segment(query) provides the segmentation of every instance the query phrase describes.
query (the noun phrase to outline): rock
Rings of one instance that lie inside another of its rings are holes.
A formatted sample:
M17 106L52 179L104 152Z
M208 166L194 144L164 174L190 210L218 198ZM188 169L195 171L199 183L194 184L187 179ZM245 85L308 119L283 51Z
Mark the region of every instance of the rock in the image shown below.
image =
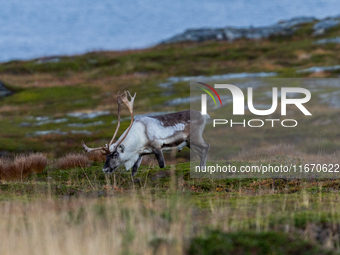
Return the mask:
M33 136L41 136L53 134L62 135L67 135L67 132L60 131L59 129L55 130L51 130L41 131L36 131L32 133L27 134L26 136L30 137Z
M332 38L322 39L315 42L317 44L326 44L331 43L340 44L340 37L334 37L336 38Z
M52 123L57 123L55 124L67 122L69 120L66 118L59 118L61 119L49 120L43 120L38 122L33 125L35 126L39 126Z
M281 21L275 24L270 26L261 27L253 28L255 27L243 28L230 27L220 28L214 28L192 29L186 30L184 33L176 35L162 42L163 43L173 43L189 41L200 42L210 40L225 40L232 41L236 39L244 38L251 39L259 39L268 38L272 36L282 36L291 35L296 30L298 26L305 23L314 22L316 18L310 17L297 17L287 20Z
M88 135L92 135L92 132L85 130L73 130L69 133L74 134L79 134Z
M313 27L314 33L313 31L313 36L318 36L323 34L329 29L340 24L340 18L338 17L334 17L336 18L327 18L316 23Z
M335 91L335 92L320 94L319 97L321 99L320 102L323 103L328 104L330 107L335 108L340 108L340 91Z
M164 103L164 105L169 106L173 106L183 104L189 103L194 100L195 101L200 99L200 97L194 98L187 97L183 98L176 98L168 101Z
M65 135L72 134L79 135L77 134L84 135L92 135L92 132L85 130L73 130L69 132L62 131L59 129L55 129L57 130L50 130L40 131L36 131L31 133L27 133L26 136L29 137L43 136L48 135L54 134L57 135Z
M164 41L163 43L174 43L187 41L191 41L200 42L208 40L218 40L227 39L223 30L224 29L217 29L209 28L207 29L190 29L181 34L175 36L169 39Z
M315 72L332 71L338 70L340 69L340 65L336 65L334 66L319 66L311 67L306 69L298 70L297 73Z
M81 119L91 119L96 118L102 116L109 115L110 113L110 111L96 111L98 112L94 112L86 113L80 112L68 113L67 116L72 117L78 118Z
M293 30L289 28L283 27L278 24L271 26L267 27L251 28L246 28L244 29L228 27L224 29L226 39L229 41L233 41L233 40L242 38L251 39L258 39L269 38L270 36L285 35L289 35L293 33Z
M172 85L178 82L188 82L191 80L199 80L207 82L212 81L233 79L252 78L257 78L272 77L277 76L277 72L260 72L258 73L231 73L219 75L207 76L202 76L204 75L198 76L189 76L175 77L171 77L167 79L167 82L159 84L159 87L164 88L168 88L168 89L172 88Z
M316 19L313 17L297 17L287 20L280 21L277 23L284 27L291 28L295 26L297 26L303 24L314 22Z
M199 42L210 40L223 40L232 41L236 39L244 38L249 39L263 39L268 38L272 36L281 36L292 35L302 24L311 23L316 21L316 19L312 17L298 17L287 20L284 20L269 26L259 27L238 28L236 27L212 28L193 29L189 29L182 33L174 36L160 43L172 43L183 42L188 41ZM314 24L313 29L313 36L323 35L327 30L336 26L340 25L340 15L335 17L330 17L320 20ZM338 43L339 38L332 42Z
M22 127L28 127L32 126L32 124L27 122L22 122L22 124L21 122L19 126Z
M209 40L225 40L232 41L236 39L244 38L251 39L258 39L267 38L271 36L278 35L287 35L292 34L293 31L289 28L286 28L279 25L275 25L275 26L255 28L240 28L228 27L221 29L215 29L211 28L207 29L191 29L187 30L183 33L175 36L162 42L166 44L169 43L185 42L186 41L201 42Z
M86 127L93 126L102 125L106 123L102 121L96 121L98 122L84 123L69 123L68 126L71 127L81 128Z
M12 94L12 92L7 89L4 84L0 81L0 98L3 97L8 96Z
M35 126L39 126L48 124L53 123L57 123L55 124L67 122L69 120L66 118L61 118L53 120L50 120L49 117L37 117L35 118L34 119L39 122L33 123L23 122L19 125L22 127Z
M60 62L60 58L58 57L44 57L39 59L34 63L37 64L51 63L55 63Z

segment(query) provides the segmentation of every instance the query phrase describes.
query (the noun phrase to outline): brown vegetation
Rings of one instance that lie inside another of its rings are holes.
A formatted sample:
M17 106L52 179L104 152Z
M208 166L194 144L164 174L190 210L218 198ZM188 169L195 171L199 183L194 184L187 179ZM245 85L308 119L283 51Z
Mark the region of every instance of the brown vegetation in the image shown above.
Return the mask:
M27 155L21 155L17 156L13 159L9 159L1 158L0 161L0 180L21 180L25 177L32 173L38 173L42 172L47 165L48 161L45 155L41 153L34 153Z
M100 152L102 151L93 151L87 154L88 159L94 162L105 162L106 158L107 157Z
M87 167L91 165L91 162L87 156L83 154L70 153L65 156L58 159L56 163L56 167L60 169L69 169L77 167Z

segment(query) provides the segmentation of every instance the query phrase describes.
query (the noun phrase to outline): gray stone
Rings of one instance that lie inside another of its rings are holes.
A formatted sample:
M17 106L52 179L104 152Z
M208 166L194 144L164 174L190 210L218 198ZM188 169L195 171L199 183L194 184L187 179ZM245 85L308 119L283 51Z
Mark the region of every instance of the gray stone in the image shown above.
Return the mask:
M200 42L208 40L219 40L226 39L223 29L206 28L204 29L189 29L184 32L184 33L176 35L173 37L164 41L163 43L174 43L187 41L191 41Z
M285 20L278 22L279 25L283 27L291 28L299 25L314 22L316 19L313 17L297 17L287 20Z
M3 97L8 96L12 94L12 92L7 89L4 84L0 81L0 98Z
M37 64L51 63L55 63L60 62L60 58L58 57L44 57L39 59L34 63Z
M96 111L98 112L84 113L80 112L70 113L66 114L70 117L73 117L81 119L91 119L96 118L102 116L109 115L110 113L110 111Z
M195 101L200 100L201 97L186 97L184 98L176 98L168 101L164 103L164 105L169 106L173 106L177 105L190 103L191 101Z
M40 131L36 131L32 133L27 134L27 136L41 136L53 134L62 135L67 135L67 132L60 131L59 129L55 130L50 130Z
M45 116L39 116L34 118L36 119L34 120L39 121L48 121L49 119L49 117Z
M69 120L66 118L59 118L61 119L49 120L43 120L38 122L33 125L35 126L39 126L52 123L56 123L55 124L67 122Z
M162 42L163 43L173 43L189 41L200 42L210 40L225 40L232 41L236 39L244 38L251 39L257 39L268 38L272 36L282 36L291 35L296 30L298 26L305 23L314 22L316 18L310 17L297 17L287 20L281 21L277 23L270 26L260 27L239 28L235 27L215 28L189 29L182 33L174 36Z
M84 123L71 123L67 125L70 127L75 127L79 128L93 126L101 125L106 124L102 121L96 121L98 122Z
M21 127L36 126L47 125L45 124L55 123L55 124L67 122L68 120L67 118L63 118L52 120L49 119L49 117L37 117L35 118L34 119L39 122L34 123L24 122L20 124Z
M311 67L306 69L298 70L297 73L301 73L314 72L331 71L339 70L340 69L340 65L337 65L333 66L319 66Z
M287 98L297 98L301 97L301 93L293 92L287 92L286 95ZM273 95L272 91L268 91L264 93L266 97L272 99ZM280 98L281 98L281 91L277 91L277 97Z
M173 37L162 42L163 43L173 43L189 41L197 42L201 42L209 40L225 40L232 41L236 39L244 38L251 39L258 39L267 38L271 36L284 35L289 35L293 33L293 31L291 28L287 28L278 24L272 26L266 27L252 28L254 27L246 28L240 28L230 27L222 28L213 29L215 28L197 29L190 29L181 34L176 35Z
M322 39L315 42L317 44L327 44L329 43L340 44L340 37L334 37L336 38L332 38Z
M53 134L60 135L75 134L88 135L92 135L92 132L85 130L73 130L69 132L61 131L59 130L61 129L55 129L57 130L52 130L36 131L31 133L27 133L26 136L28 137L43 136Z
M210 40L223 40L232 41L236 39L244 38L249 39L263 39L268 38L272 36L283 36L292 35L302 24L311 23L316 21L316 19L312 17L297 17L288 20L284 20L269 26L257 27L246 27L242 28L238 27L211 28L193 29L189 29L182 33L165 40L160 43L173 43L189 41L196 42L200 42ZM335 17L330 17L320 20L314 24L313 29L313 35L315 36L322 35L328 30L336 26L340 25L340 15ZM338 43L337 39L335 42Z
M69 133L73 134L77 134L88 135L92 135L92 132L85 130L73 130Z
M32 124L27 122L22 122L22 123L18 125L21 127L28 127L32 126Z
M312 93L312 90L318 90L319 93L320 91L320 90L332 88L340 88L340 80L337 78L332 78L322 79L316 78L318 79L303 79L302 82L302 86L300 87L305 87L309 89Z
M175 77L171 77L167 79L167 82L158 85L162 88L171 88L173 84L177 83L178 82L188 82L191 80L198 80L207 82L211 81L220 80L237 79L248 78L257 78L272 77L277 76L277 72L260 72L258 73L232 73L219 75L207 76L191 76Z
M320 94L319 97L321 99L320 101L321 103L325 103L329 105L330 107L335 108L340 108L340 91L335 91L335 92Z
M314 36L322 35L323 34L329 29L340 24L340 19L338 18L326 18L316 23L313 27L314 32L313 33Z

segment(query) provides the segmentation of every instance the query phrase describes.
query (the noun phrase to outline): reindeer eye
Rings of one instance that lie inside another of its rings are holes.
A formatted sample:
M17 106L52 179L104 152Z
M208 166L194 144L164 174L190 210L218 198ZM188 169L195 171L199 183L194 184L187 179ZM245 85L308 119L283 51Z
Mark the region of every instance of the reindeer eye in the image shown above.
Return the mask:
M119 153L118 155L118 152L114 152L113 155L114 158L118 157Z

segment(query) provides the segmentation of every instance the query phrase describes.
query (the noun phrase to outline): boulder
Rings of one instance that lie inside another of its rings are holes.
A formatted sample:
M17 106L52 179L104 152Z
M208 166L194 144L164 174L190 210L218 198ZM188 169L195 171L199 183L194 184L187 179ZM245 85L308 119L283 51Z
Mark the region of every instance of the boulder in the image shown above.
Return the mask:
M0 81L0 98L3 97L7 96L12 94L12 92L7 89L4 84Z
M305 69L295 71L298 73L314 73L328 71L333 71L340 70L340 65L337 65L333 66L316 66Z
M190 29L181 34L176 35L162 42L166 44L171 43L183 42L187 41L200 42L210 40L223 40L232 41L236 39L244 38L251 39L259 39L268 38L272 36L284 36L293 34L299 25L307 23L314 22L316 18L310 17L298 17L287 20L281 21L271 26L259 27L238 28L234 27L214 28Z
M289 28L293 28L292 27L304 24L309 23L316 21L317 20L313 17L297 17L287 20L280 21L277 23L281 26Z
M317 36L322 35L328 30L331 28L340 24L340 19L339 17L336 17L332 18L327 18L316 23L313 27L314 33L313 31L313 36Z
M315 42L317 44L327 44L329 43L340 44L340 37L334 37L336 38L332 38L322 39Z

